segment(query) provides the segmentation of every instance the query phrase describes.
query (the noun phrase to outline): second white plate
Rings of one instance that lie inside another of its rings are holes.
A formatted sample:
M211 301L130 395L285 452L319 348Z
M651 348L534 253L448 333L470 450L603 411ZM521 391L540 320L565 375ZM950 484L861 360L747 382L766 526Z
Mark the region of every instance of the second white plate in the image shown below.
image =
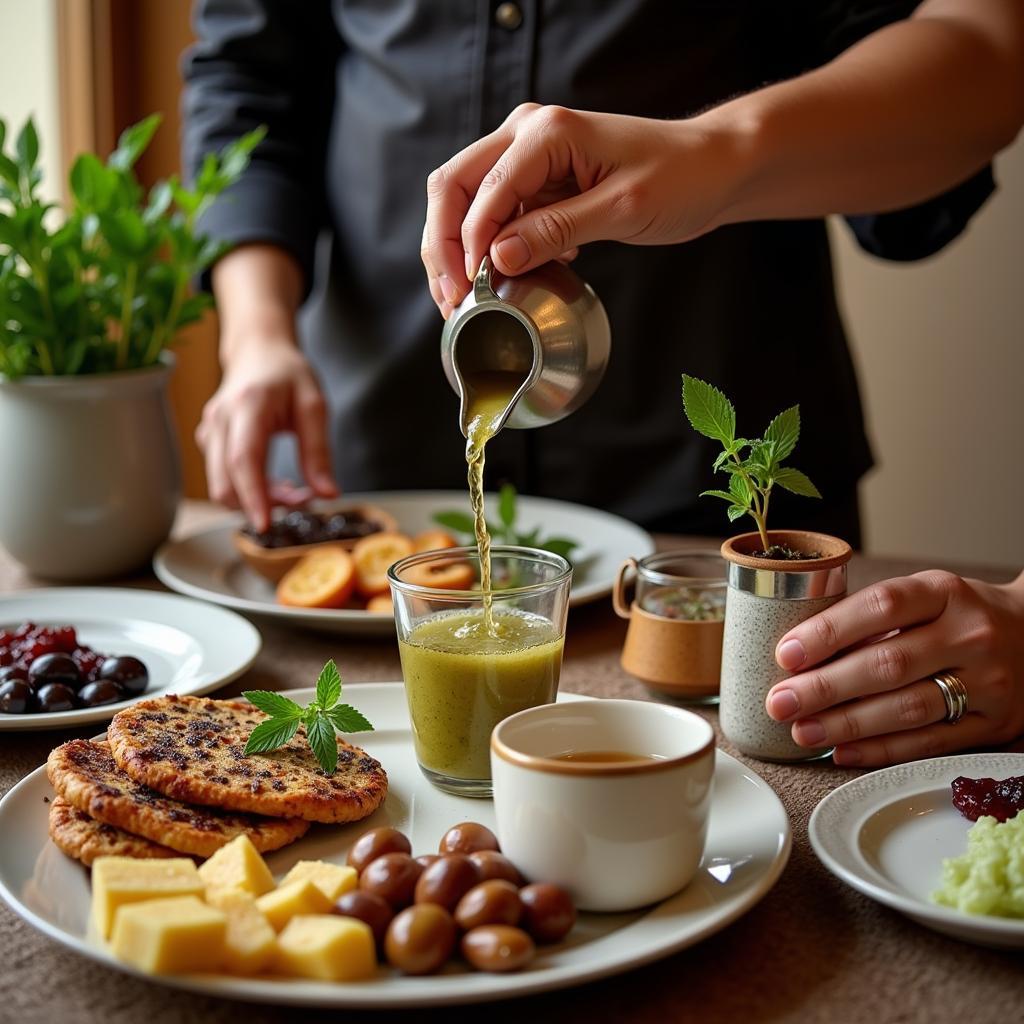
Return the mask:
M908 763L866 774L837 788L819 803L808 822L809 839L817 855L827 869L855 889L937 931L975 943L1004 948L1024 948L1024 920L967 914L932 902L930 896L941 885L943 859L964 854L971 825L951 803L951 783L957 776L1003 778L1024 774L1024 753L982 753L950 756Z
M383 636L394 631L393 615L355 610L301 609L282 606L275 601L274 587L242 562L232 543L232 534L243 520L232 515L220 523L164 545L154 557L154 570L162 582L173 590L249 614L266 616L325 632ZM610 595L620 564L629 556L640 558L654 550L653 539L644 530L625 519L600 510L556 500L520 495L517 500L519 528L525 531L540 527L545 535L577 538L581 544L573 556L576 566L570 599L570 607ZM346 493L343 504L373 504L394 515L404 533L417 533L434 527L433 514L450 509L468 510L467 493L456 491ZM486 495L488 507L493 512L496 496Z

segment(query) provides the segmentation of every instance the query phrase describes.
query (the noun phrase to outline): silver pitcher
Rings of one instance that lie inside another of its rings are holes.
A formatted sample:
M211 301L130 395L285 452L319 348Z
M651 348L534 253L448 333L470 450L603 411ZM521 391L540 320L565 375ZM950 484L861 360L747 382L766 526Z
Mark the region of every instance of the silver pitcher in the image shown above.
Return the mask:
M467 428L468 383L476 373L506 373L523 379L500 419L500 427L531 428L555 422L581 406L597 387L607 366L610 350L610 325L603 306L593 289L565 264L553 261L520 276L507 277L496 271L485 255L472 289L446 322L441 339L441 358L446 377L460 398L460 424L465 435Z

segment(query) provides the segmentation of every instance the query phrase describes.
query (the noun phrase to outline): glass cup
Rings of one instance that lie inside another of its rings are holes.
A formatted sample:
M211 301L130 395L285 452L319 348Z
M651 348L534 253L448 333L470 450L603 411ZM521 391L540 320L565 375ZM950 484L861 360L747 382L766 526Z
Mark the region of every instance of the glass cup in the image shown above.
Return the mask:
M631 558L622 563L613 593L615 612L629 623L621 658L623 668L661 696L685 703L709 704L718 702L727 585L725 561L717 551L683 550L651 554L638 561ZM635 573L635 595L631 603L626 598L630 572Z
M417 761L426 779L442 790L464 796L488 797L492 794L489 746L492 728L511 714L556 700L572 571L568 560L551 552L523 547L496 546L491 549L492 579L489 608L479 588L479 554L476 546L418 553L394 563L389 572L402 668ZM426 584L455 579L468 566L477 589L441 589Z

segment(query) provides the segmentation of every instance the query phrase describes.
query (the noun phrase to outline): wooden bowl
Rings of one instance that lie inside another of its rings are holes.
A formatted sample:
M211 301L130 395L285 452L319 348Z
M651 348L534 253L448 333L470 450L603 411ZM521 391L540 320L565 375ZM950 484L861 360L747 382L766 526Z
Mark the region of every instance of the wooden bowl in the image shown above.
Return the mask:
M271 582L275 584L305 555L318 548L328 545L340 546L348 550L352 549L361 537L325 541L275 548L265 548L239 529L232 534L234 547L249 567ZM325 510L328 514L339 513L347 514L357 512L366 520L378 523L382 532L393 532L399 529L397 521L392 515L374 505L352 505Z

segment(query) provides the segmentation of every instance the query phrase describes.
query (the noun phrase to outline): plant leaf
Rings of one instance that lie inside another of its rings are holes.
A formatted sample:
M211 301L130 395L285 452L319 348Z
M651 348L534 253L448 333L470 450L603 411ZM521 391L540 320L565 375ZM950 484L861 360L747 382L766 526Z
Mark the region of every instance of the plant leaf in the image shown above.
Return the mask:
M342 680L336 663L332 658L324 666L318 678L316 686L316 702L322 710L328 710L336 704L340 698L342 687Z
M742 506L736 505L731 505L727 511L728 519L732 522L740 518L748 512L748 509Z
M729 502L730 504L734 503L736 499L731 493L721 490L712 489L712 490L701 491L699 496L713 496Z
M516 517L516 489L512 484L506 483L501 486L499 497L499 517L502 523L506 528L511 529L515 523Z
M301 718L303 710L300 705L276 692L275 691L244 691L242 696L260 710L277 719Z
M803 496L822 498L817 488L805 474L798 470L788 467L778 469L774 477L774 482L792 493Z
M39 154L39 141L33 119L29 116L17 137L15 146L19 165L22 171L27 175L35 165Z
M117 148L110 154L107 163L109 167L124 171L131 169L149 144L162 119L160 114L156 113L125 129L119 137Z
M475 530L473 518L466 513L455 511L443 511L433 515L433 521L442 526L460 533L473 534Z
M730 477L729 483L730 495L730 500L736 504L746 507L750 507L752 500L752 495L750 486L745 478L739 474L735 474Z
M335 728L342 732L348 733L373 731L375 727L355 708L346 704L337 704L326 713L328 718Z
M244 751L245 755L266 752L276 749L289 741L295 734L300 724L298 719L290 719L286 721L270 718L256 726L249 736Z
M775 441L774 459L780 463L791 454L797 443L800 431L800 422L799 405L794 405L777 415L770 423L764 433L764 441Z
M575 549L579 546L579 542L567 538L557 537L553 537L537 543L537 546L544 550L560 555L568 560Z
M727 446L733 442L735 431L735 409L726 396L712 385L691 376L683 374L683 400L685 413L692 427L698 432Z
M337 766L338 755L337 740L334 728L329 719L325 715L319 714L306 727L307 740L320 766L325 773L332 774Z

